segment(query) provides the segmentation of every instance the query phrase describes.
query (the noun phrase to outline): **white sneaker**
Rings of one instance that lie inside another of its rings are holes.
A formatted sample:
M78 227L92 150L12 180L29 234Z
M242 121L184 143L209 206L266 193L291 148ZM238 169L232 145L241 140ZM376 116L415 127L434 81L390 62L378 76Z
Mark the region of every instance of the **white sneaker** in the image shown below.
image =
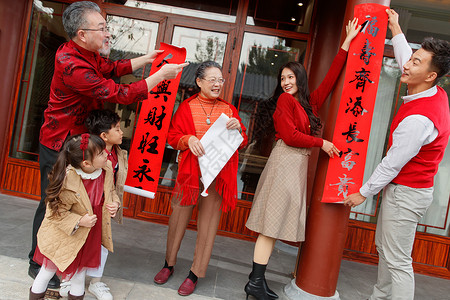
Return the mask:
M110 289L105 283L101 282L98 282L94 283L90 283L89 288L88 287L89 292L96 296L97 299L100 300L113 300L113 297L109 291Z
M60 285L60 289L59 292L60 296L64 297L68 297L68 294L70 290L71 286L71 281L65 281L63 280Z

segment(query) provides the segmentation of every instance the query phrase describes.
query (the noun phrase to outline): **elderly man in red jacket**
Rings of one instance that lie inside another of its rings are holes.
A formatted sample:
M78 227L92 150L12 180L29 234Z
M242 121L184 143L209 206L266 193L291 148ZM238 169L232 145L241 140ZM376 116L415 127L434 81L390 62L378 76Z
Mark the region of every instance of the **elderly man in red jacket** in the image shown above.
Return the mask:
M377 194L384 187L383 198L377 224L375 243L379 254L378 279L370 299L414 299L414 277L411 254L417 225L433 200L433 180L448 143L450 131L450 115L448 97L445 91L436 85L439 79L447 74L450 68L450 42L429 38L425 39L420 49L413 54L398 23L398 14L393 10L387 10L389 21L389 27L393 35L392 41L396 59L403 72L400 80L408 85L408 95L403 97L404 101L393 120L391 126L389 141L390 146L389 150L368 181L361 188L358 193L353 194L344 200L345 204L354 207L365 201L366 197Z
M41 201L36 211L33 224L32 247L29 257L30 261L29 274L33 279L39 271L40 266L32 260L37 243L36 236L45 214L45 190L48 184L47 175L51 169L62 146L67 136L87 132L84 122L88 113L92 110L102 108L105 101L114 103L127 104L147 99L149 91L161 81L174 78L188 64L165 64L159 71L144 79L130 84L117 84L110 78L128 74L152 62L161 51L153 51L146 55L132 59L119 60L114 62L101 57L98 52L104 47L108 47L110 36L106 23L97 4L87 1L72 3L63 13L63 26L71 41L61 45L56 54L54 74L52 80L48 107L44 113L45 120L40 132L40 149L39 158L41 177ZM55 275L49 284L49 288L59 288L59 280Z

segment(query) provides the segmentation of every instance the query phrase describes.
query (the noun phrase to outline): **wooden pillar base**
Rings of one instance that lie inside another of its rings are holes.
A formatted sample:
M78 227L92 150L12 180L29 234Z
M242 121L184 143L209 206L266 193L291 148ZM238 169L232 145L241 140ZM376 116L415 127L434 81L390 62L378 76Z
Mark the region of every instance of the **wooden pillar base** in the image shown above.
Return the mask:
M330 297L323 297L311 294L303 290L296 285L295 280L294 278L291 282L284 287L284 292L288 299L291 300L338 300L340 299L339 294L336 290L334 295Z

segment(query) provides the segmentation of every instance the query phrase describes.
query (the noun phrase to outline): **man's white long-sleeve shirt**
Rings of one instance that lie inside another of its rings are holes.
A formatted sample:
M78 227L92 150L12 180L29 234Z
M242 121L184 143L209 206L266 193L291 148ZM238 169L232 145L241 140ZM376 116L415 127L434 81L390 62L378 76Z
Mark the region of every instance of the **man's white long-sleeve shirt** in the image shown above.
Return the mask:
M371 195L375 195L395 178L406 163L418 154L422 146L426 145L435 140L438 134L438 130L430 119L422 115L410 115L402 120L394 131L392 137L392 144L386 155L377 167L367 182L361 187L360 192L362 196L367 197ZM395 57L401 69L411 57L412 51L405 38L404 34L398 34L392 38ZM419 93L402 97L405 103L421 98L434 96L437 92L436 85L431 88Z

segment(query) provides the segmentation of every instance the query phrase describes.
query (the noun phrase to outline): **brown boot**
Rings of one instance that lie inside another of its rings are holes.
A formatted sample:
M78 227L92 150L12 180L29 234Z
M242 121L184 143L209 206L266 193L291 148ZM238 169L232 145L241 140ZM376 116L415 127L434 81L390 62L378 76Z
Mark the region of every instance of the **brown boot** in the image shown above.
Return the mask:
M29 300L45 300L45 292L37 294L33 293L30 288L29 296Z
M68 294L68 300L82 300L84 299L84 295L86 294L84 294L80 296L74 296L70 294L70 291Z

